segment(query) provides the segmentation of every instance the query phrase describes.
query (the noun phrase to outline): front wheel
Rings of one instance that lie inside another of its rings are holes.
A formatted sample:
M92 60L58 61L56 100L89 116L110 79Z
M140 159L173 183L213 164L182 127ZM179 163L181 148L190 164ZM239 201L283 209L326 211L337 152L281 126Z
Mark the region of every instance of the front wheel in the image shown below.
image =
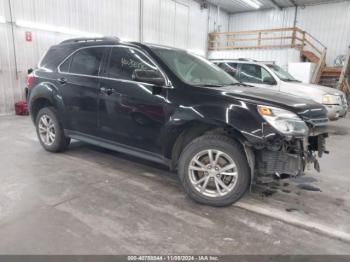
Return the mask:
M180 157L178 171L180 179L187 194L194 200L199 203L214 206L225 206L230 205L240 199L248 189L250 182L250 170L244 153L241 146L236 142L228 137L221 135L204 135L191 142L184 150Z
M41 109L38 113L36 120L36 129L39 140L44 149L51 152L59 152L65 150L68 146L70 142L70 138L66 137L64 134L63 128L57 116L57 111L52 107L47 107Z

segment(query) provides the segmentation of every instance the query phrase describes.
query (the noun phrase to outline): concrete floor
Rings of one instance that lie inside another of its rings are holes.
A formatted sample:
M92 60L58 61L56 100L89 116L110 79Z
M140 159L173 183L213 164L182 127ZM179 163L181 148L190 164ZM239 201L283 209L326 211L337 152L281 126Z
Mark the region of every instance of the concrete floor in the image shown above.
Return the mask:
M284 180L266 187L257 187L237 204L226 208L213 208L192 203L184 194L175 174L158 165L74 141L66 153L52 154L44 151L38 143L33 126L29 117L0 117L0 254L350 254L350 167L349 163L350 127L349 119L340 120L334 125L328 148L332 153L321 160L322 173L308 172L308 176L293 180ZM302 189L302 185L312 186L315 191Z

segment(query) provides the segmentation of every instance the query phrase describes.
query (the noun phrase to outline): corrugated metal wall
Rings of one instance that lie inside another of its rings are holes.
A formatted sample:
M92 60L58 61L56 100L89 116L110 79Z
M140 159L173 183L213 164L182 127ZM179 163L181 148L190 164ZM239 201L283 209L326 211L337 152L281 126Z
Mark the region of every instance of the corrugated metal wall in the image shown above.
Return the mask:
M143 38L144 42L158 43L188 49L205 56L206 52L207 27L208 10L202 10L197 2L189 0L176 1L170 0L144 0L143 29Z
M190 10L189 21L189 30L188 32L189 36L188 49L194 52L204 56L207 54L207 50L208 28L208 9L201 9L199 4L194 1L189 1Z
M292 27L293 25L295 8L288 8L281 11L273 9L269 10L265 10L253 12L249 12L230 15L229 31L234 32L239 31L254 30L275 28Z
M140 13L141 0L11 0L12 15L14 23L22 21L76 30L104 35L114 35L126 40L140 41L141 37L145 42L159 43L188 49L205 56L207 47L208 17L208 10L200 8L199 4L192 0L142 0L143 13ZM8 24L0 24L0 72L0 114L14 113L14 102L24 98L24 83L28 68L35 67L40 58L51 45L56 44L65 39L76 36L60 33L26 28L14 25L14 33L17 69L17 78L16 75L13 45L11 30L9 0L0 0L0 16L6 17ZM32 32L33 42L25 41L25 31ZM141 30L140 24L141 20L143 25Z
M15 69L14 61L13 56L13 47L12 40L11 29L10 25L6 24L0 23L0 80L0 115L8 113L13 110L13 105L15 100L21 98L21 93L16 84ZM0 17L6 17L8 12L9 12L6 0L0 0Z
M230 16L227 12L220 8L218 12L218 7L213 5L209 5L209 29L208 27L209 32L225 32L229 31L229 26Z
M317 38L320 41L328 48L326 60L327 64L332 65L335 58L339 55L346 54L347 48L350 44L350 1L340 2L309 6L298 8L296 26L306 31ZM294 25L295 8L286 8L281 11L276 9L234 14L230 16L229 31L236 31L264 29L287 27L293 27Z

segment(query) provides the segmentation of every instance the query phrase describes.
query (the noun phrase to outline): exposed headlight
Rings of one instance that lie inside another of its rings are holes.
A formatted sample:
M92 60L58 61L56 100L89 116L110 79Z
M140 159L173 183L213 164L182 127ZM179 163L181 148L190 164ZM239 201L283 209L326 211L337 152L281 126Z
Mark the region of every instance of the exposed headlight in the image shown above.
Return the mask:
M300 135L304 136L307 135L309 130L305 122L292 112L279 108L261 105L258 105L257 107L260 114L267 122L279 132L285 135Z
M332 105L340 103L339 102L339 98L341 97L337 96L328 94L324 95L323 94L322 100L322 104L328 105Z

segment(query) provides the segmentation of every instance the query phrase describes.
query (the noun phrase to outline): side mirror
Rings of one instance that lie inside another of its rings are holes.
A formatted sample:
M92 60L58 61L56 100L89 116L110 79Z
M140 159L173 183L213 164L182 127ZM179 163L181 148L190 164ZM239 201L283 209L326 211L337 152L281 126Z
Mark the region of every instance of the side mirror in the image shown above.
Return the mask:
M272 85L276 85L276 81L271 77L264 77L263 82L263 84Z
M164 86L166 85L164 77L162 76L160 72L155 70L151 70L135 69L132 76L132 79L136 81L143 82L155 85L156 86Z

